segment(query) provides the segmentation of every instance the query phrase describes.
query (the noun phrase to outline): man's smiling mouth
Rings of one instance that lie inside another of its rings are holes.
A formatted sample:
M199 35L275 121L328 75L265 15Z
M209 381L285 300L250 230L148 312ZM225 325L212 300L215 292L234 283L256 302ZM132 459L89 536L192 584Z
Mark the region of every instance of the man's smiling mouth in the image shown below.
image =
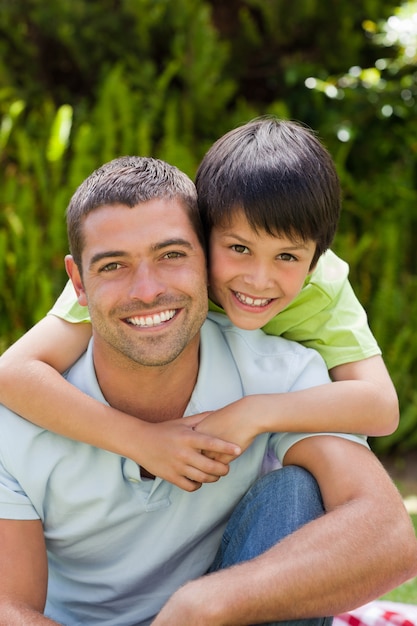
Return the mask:
M130 317L126 319L127 322L135 326L146 327L154 327L162 324L170 320L174 317L176 313L176 309L170 309L156 314L141 316Z

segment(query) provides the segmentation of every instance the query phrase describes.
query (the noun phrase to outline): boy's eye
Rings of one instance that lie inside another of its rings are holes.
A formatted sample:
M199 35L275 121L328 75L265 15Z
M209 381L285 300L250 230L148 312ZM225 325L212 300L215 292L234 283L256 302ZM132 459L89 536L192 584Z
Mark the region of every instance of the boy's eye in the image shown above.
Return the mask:
M278 259L285 261L297 261L297 258L293 255L289 253L282 253L278 255Z
M240 254L249 254L249 250L246 246L239 244L235 244L231 246L231 249L235 251Z

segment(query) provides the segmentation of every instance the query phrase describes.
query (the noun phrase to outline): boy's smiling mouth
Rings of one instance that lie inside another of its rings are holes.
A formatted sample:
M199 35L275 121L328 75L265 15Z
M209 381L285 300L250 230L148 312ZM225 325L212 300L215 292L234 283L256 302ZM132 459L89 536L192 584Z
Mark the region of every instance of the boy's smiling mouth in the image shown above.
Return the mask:
M236 297L241 303L249 306L258 307L262 307L266 306L271 303L273 299L263 298L254 298L250 296L244 294L240 292L235 291L233 292Z

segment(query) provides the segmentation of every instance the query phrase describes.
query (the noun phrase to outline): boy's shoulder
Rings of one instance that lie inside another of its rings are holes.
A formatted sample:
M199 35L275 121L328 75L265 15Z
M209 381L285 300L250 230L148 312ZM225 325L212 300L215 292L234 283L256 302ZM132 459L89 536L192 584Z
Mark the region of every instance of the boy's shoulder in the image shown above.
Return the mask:
M313 271L309 275L306 280L304 288L309 285L314 286L327 293L330 298L334 294L339 292L341 287L347 282L349 273L349 265L331 250L327 250L319 259L317 264Z

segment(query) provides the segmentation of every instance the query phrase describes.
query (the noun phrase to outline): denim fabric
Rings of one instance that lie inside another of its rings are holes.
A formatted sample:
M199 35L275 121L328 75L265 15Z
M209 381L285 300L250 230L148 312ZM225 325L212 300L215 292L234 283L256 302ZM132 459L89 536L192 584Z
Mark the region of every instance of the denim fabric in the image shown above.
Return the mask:
M240 562L251 559L262 553L308 522L322 515L324 511L320 491L314 478L301 467L288 466L272 472L259 479L247 493L236 507L225 530L220 548L211 567L210 572L229 567ZM270 626L330 626L334 618L329 617L270 623Z

